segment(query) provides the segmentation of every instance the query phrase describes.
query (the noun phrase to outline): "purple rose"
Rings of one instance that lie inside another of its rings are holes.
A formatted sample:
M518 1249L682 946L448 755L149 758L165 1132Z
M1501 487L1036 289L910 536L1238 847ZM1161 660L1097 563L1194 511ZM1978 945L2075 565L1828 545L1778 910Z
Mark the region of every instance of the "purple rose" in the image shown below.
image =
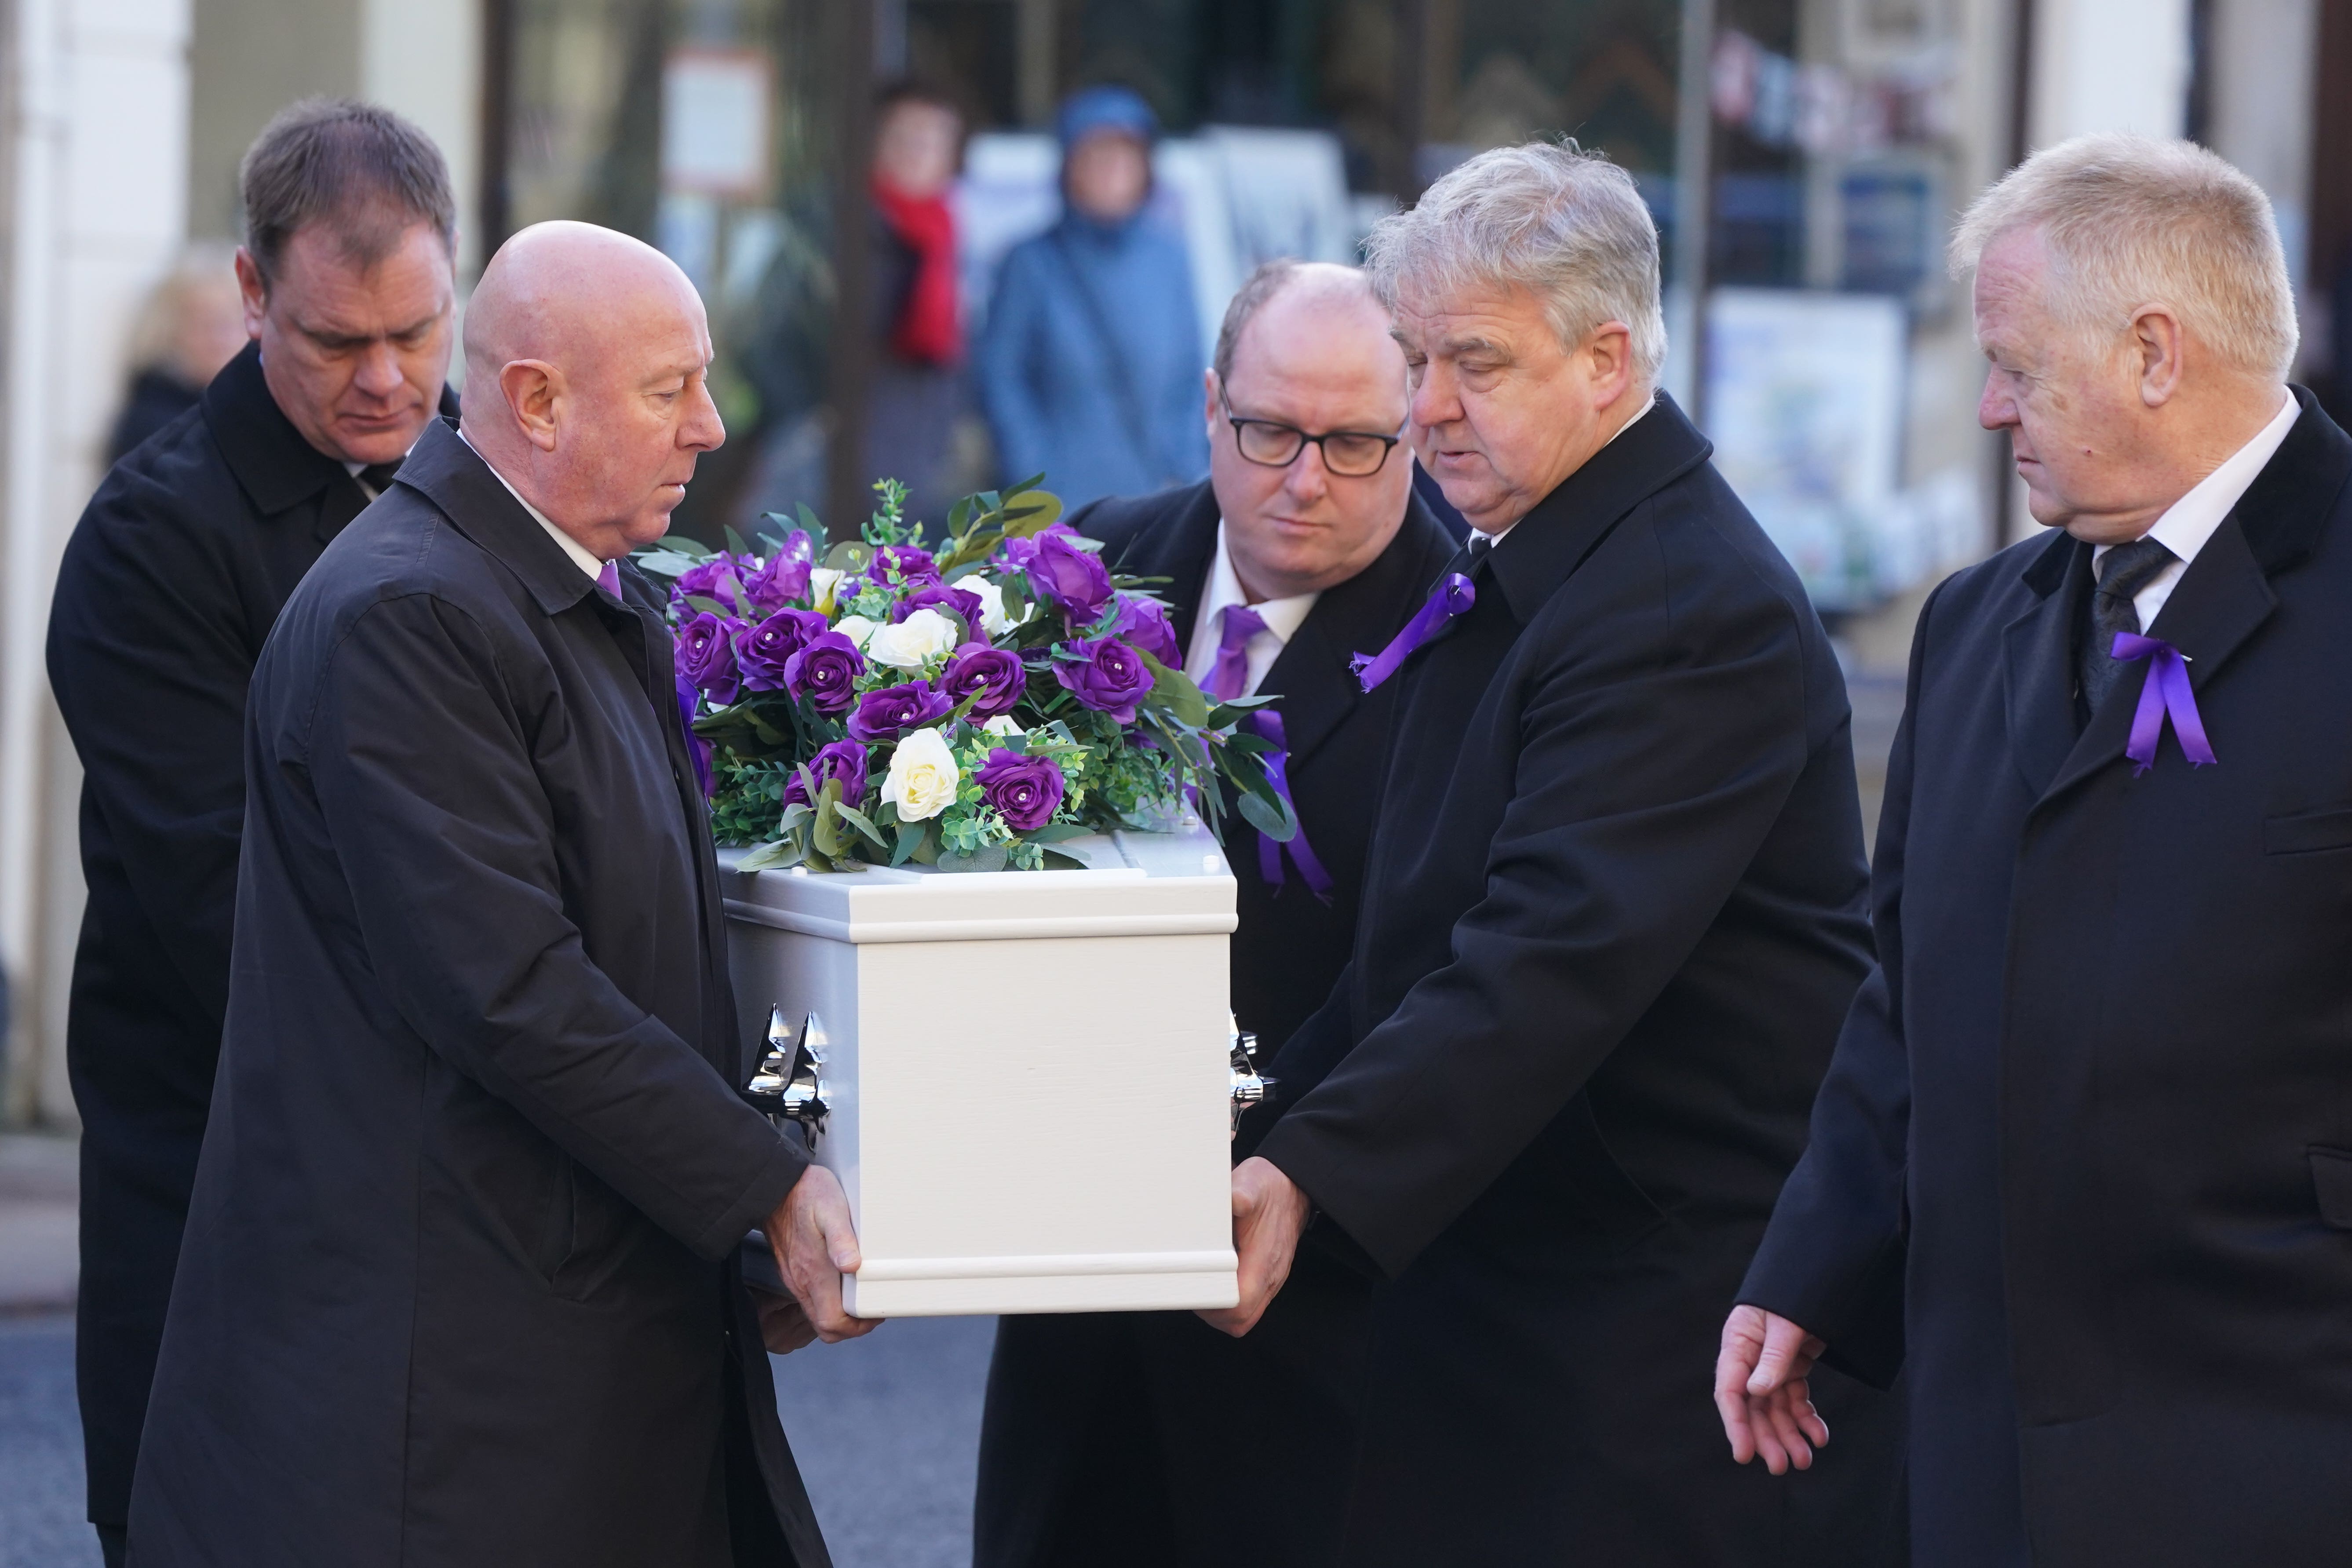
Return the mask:
M821 793L826 783L838 779L841 783L840 801L854 807L865 797L867 784L867 755L864 745L846 741L830 743L821 748L804 765ZM816 803L803 786L800 768L791 771L782 796L783 805L803 804L813 805Z
M785 689L795 699L808 699L820 712L837 713L848 708L855 698L854 683L864 668L864 658L856 644L841 633L827 631L814 637L787 659L783 673Z
M998 747L974 775L986 801L1015 832L1030 832L1047 825L1064 799L1066 785L1059 765L1048 758L1026 756Z
M997 552L998 557L1009 570L1025 571L1034 558L1041 542L1045 538L1058 537L1074 541L1083 536L1066 523L1055 522L1033 536L1008 538L1003 541Z
M1070 626L1090 625L1099 617L1113 594L1109 575L1097 553L1082 549L1071 541L1076 536L1049 531L1038 538L1036 550L1024 569L1034 590L1061 611Z
M737 634L737 654L746 687L754 690L779 689L785 686L785 668L792 656L830 628L828 620L821 612L783 608Z
M736 558L721 552L680 574L672 588L673 603L682 603L688 595L699 595L712 598L726 605L735 603L735 590L740 584Z
M878 582L887 581L887 574L895 570L902 581L921 578L936 578L937 571L933 556L927 551L913 545L886 545L877 548L866 574L870 578Z
M978 632L983 605L978 595L964 589L950 586L932 579L908 595L892 608L890 617L893 622L902 621L918 608L931 607L961 617L968 632Z
M734 635L743 623L701 612L678 629L676 635L677 670L706 695L715 706L724 707L735 702L742 686L734 645Z
M847 733L858 742L877 742L894 739L902 732L931 724L951 713L957 700L943 690L935 690L927 680L919 680L867 693L857 700L856 709L847 721Z
M959 647L941 679L942 689L958 703L979 693L968 712L973 719L984 719L1012 712L1025 690L1027 671L1020 658L1012 651L974 641Z
M1086 708L1108 714L1122 725L1134 722L1138 700L1153 688L1154 677L1134 648L1115 637L1062 644L1060 650L1081 656L1074 660L1056 658L1053 668L1056 679Z
M776 551L761 567L742 579L744 595L754 607L775 612L808 596L812 564L805 555L805 535L795 535L798 551L789 547Z
M1133 595L1120 595L1119 616L1113 630L1172 670L1182 668L1183 658L1163 606L1154 600Z

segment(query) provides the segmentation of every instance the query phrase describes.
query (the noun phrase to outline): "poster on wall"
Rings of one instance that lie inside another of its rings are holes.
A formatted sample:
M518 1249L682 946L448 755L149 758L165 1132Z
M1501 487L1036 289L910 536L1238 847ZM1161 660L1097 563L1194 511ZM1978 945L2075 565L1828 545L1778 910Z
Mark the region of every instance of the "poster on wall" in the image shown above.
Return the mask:
M1725 287L1708 299L1706 411L1717 467L1798 572L1817 606L1826 611L1865 610L1885 596L1884 534L1899 487L1907 325L1902 303L1882 296Z

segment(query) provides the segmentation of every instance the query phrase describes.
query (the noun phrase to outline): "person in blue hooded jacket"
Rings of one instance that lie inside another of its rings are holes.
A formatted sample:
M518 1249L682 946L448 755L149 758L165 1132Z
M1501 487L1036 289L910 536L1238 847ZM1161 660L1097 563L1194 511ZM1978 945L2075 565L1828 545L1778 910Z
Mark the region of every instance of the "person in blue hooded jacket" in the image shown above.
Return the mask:
M1072 506L1107 495L1136 495L1196 480L1207 472L1207 452L1197 405L1203 359L1189 262L1181 237L1147 214L1157 120L1140 98L1125 88L1097 87L1073 95L1059 114L1065 210L1055 227L1013 247L1003 263L975 358L975 375L1007 479L1045 472L1047 486Z

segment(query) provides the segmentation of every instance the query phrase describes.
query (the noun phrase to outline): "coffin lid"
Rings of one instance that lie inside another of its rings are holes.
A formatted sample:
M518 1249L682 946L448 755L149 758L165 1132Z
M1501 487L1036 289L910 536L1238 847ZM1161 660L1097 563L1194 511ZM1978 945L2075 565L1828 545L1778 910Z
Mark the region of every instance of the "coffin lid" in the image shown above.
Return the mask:
M1055 847L1088 861L1089 870L950 873L917 866L843 873L735 869L747 850L719 850L722 889L730 919L851 943L1127 936L1223 935L1236 929L1234 880L1216 840L1205 828L1194 826L1171 833L1123 832L1074 838Z

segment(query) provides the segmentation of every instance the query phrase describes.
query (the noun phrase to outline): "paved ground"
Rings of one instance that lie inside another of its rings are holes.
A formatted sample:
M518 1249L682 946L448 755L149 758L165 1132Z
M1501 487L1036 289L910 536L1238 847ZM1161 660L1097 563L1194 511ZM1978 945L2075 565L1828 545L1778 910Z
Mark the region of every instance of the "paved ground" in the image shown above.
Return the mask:
M812 1347L773 1362L782 1415L839 1568L961 1568L967 1563L976 1443L992 1319L901 1320L848 1345ZM67 1140L0 1136L0 1568L96 1568L100 1559L83 1519L80 1436L74 1401L71 1304L75 1279L75 1146Z

